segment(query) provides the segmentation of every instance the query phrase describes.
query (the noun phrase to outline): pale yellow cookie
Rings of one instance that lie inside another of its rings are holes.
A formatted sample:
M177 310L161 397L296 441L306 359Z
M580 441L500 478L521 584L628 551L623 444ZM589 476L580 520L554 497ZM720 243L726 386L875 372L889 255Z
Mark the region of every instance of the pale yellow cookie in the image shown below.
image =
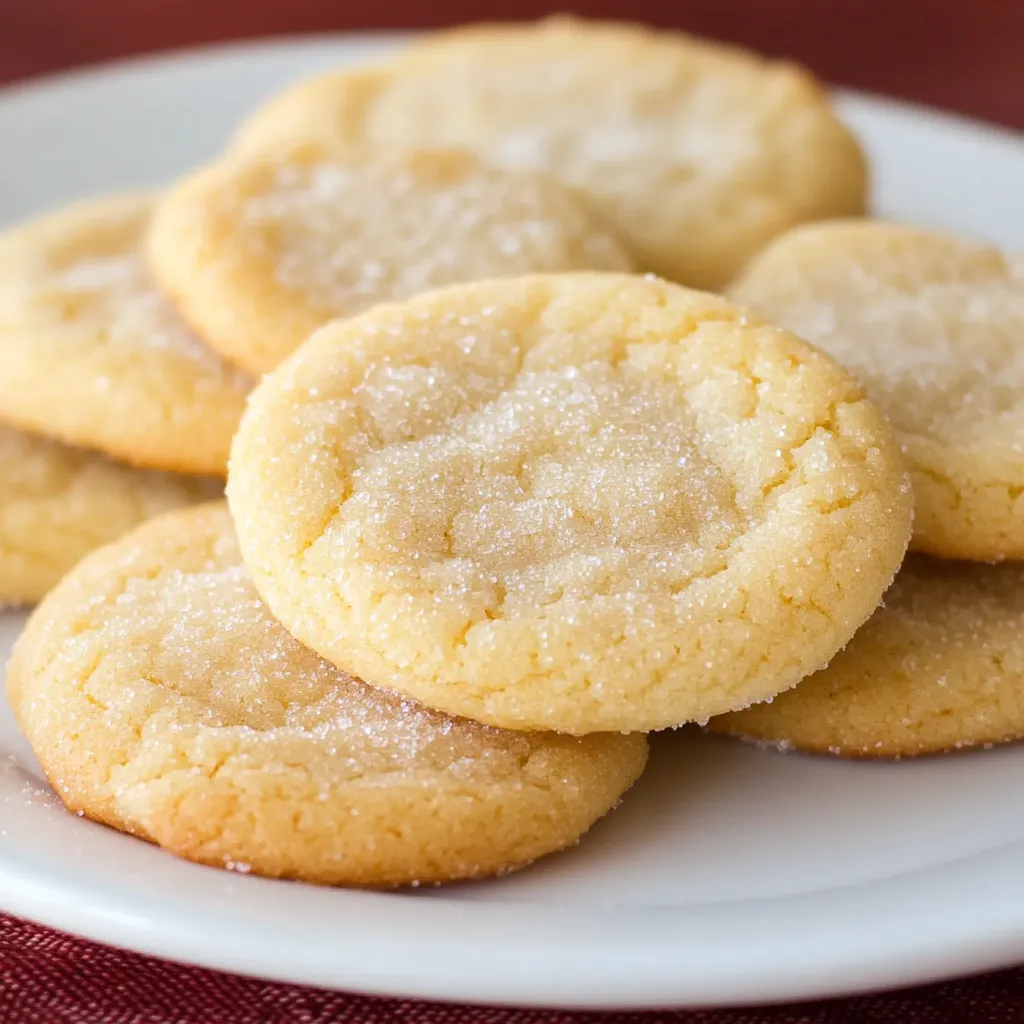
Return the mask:
M451 150L419 151L383 157L355 157L311 143L266 157L228 159L199 173L171 191L157 209L150 235L150 262L159 281L197 332L223 355L256 374L272 369L326 320L355 314L381 301L401 299L433 287L484 278L569 270L631 270L633 264L618 241L570 191L539 173L488 168L470 153Z
M91 201L67 208L0 235L0 416L24 428L104 452L133 465L195 473L224 473L230 443L251 381L200 342L157 289L144 263L142 245L153 202L148 196L123 196Z
M911 497L890 431L852 379L828 358L774 327L748 320L721 299L641 276L585 274L540 276L470 284L429 293L324 327L255 390L233 447L228 490L245 558L267 603L293 633L336 664L435 707L496 725L566 731L651 730L709 716L783 691L828 660L872 611L902 559L910 529Z
M819 84L803 69L672 32L658 32L628 24L577 21L561 18L535 24L472 27L430 37L389 66L345 72L299 84L255 113L240 131L237 147L262 152L298 139L317 138L357 147L452 145L474 149L496 166L537 168L580 190L634 251L643 268L696 287L718 287L730 281L753 254L774 236L806 220L863 213L866 201L866 162L855 140L837 120Z
M991 566L935 561L919 555L909 558L877 612L830 665L772 701L710 720L708 729L792 749L850 757L902 757L993 744L1024 738L1024 568L1014 565Z
M33 603L41 599L52 586L86 554L156 514L216 496L223 482L134 469L116 464L100 454L79 449L0 425L0 606Z
M998 252L979 243L894 224L851 221L805 227L781 239L759 256L731 292L735 299L826 350L862 380L872 398L894 426L904 451L915 491L916 512L913 547L939 556L989 561L1024 556L1024 273L1008 264Z
M384 885L441 881L501 873L574 843L638 778L647 756L644 736L600 735L584 738L500 731L428 711L397 694L369 687L328 664L288 635L262 604L241 561L229 514L222 503L164 516L86 559L37 609L16 647L8 673L9 704L48 777L68 808L204 863L330 884Z

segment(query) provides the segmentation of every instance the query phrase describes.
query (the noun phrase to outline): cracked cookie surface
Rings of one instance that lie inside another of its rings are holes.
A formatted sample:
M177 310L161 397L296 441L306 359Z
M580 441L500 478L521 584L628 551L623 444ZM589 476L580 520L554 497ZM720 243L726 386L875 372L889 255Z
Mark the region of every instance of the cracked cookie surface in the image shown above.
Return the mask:
M989 566L936 561L920 555L908 558L879 609L828 666L770 702L710 720L709 730L792 749L850 757L896 757L935 753L1014 740L1024 736L1024 568L1016 565Z
M97 453L73 447L0 425L0 605L28 604L40 600L53 585L85 555L155 515L182 506L216 498L224 482L136 469L118 464Z
M132 195L95 200L69 207L0 235L0 410L5 420L74 445L100 450L124 462L155 469L224 475L230 443L252 381L206 347L187 327L150 278L141 250L153 203L151 197Z
M746 317L717 297L640 276L581 274L482 282L429 293L324 327L255 390L233 449L228 491L243 551L258 589L287 628L335 664L446 711L501 726L566 731L649 730L707 717L783 691L828 660L872 612L902 559L909 532L911 500L901 462L886 425L846 371L793 336Z
M631 25L556 18L533 25L477 26L436 34L414 44L391 65L322 76L285 92L249 118L236 144L242 151L268 150L295 139L322 138L354 147L463 146L496 165L540 169L584 194L635 252L642 268L697 287L717 288L732 280L752 254L778 234L804 221L864 212L867 168L857 143L836 118L819 84L802 69L675 33L652 31Z
M630 271L633 262L608 228L568 189L536 171L492 169L464 151L425 150L388 156L358 157L316 143L260 157L225 159L175 187L158 206L149 238L149 252L155 275L199 334L233 362L256 374L272 369L327 320L360 312L379 302L400 299L431 288L478 279L570 270Z
M638 778L647 756L644 736L599 735L583 738L497 730L430 711L393 692L376 689L349 677L292 638L265 608L242 563L228 510L220 503L163 516L86 559L43 601L18 641L8 673L9 704L51 782L69 808L201 862L264 874L335 884L383 885L440 881L501 873L573 843Z
M732 290L732 298L824 349L857 376L896 430L912 477L916 504L913 547L937 556L990 561L1024 556L1024 265L1010 263L995 250L976 242L898 225L851 221L805 227L777 241L755 260Z

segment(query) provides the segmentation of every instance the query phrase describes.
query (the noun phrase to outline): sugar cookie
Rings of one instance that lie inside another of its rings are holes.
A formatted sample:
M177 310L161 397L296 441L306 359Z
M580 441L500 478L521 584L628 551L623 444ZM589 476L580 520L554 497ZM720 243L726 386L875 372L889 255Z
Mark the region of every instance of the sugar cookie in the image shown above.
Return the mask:
M830 665L772 701L710 720L708 729L794 749L852 757L902 757L998 743L1024 737L1024 568L1015 565L989 566L934 561L919 555L908 559L881 607Z
M41 599L54 584L86 554L160 512L216 497L224 482L134 469L116 464L100 454L79 449L0 425L0 606L33 603Z
M871 397L894 426L905 453L915 492L916 510L913 547L940 556L988 561L1024 557L1024 275L997 252L981 244L903 226L865 222L842 222L804 228L778 241L756 260L733 290L733 298L828 351L863 381Z
M732 280L752 254L780 232L807 220L863 213L866 201L866 164L857 143L836 118L817 81L797 67L671 32L655 32L638 26L557 18L536 24L469 27L429 37L391 65L324 76L285 92L249 119L235 144L242 150L268 150L297 139L322 138L357 147L448 145L468 147L498 166L537 168L581 191L627 243L644 268L693 286L716 288Z
M372 688L344 674L295 641L267 612L242 566L228 511L220 504L166 515L89 557L40 605L16 647L7 679L10 705L51 782L68 807L116 828L142 836L194 861L331 884L382 885L440 881L501 873L573 843L639 776L647 754L644 736L601 735L584 738L501 731L431 712L396 694Z
M409 694L427 705L496 725L565 731L650 730L709 716L783 691L828 660L874 609L902 559L909 533L911 496L890 430L850 377L827 357L782 331L746 318L720 298L643 277L581 273L481 282L433 292L326 326L255 390L233 447L228 493L246 560L269 607L295 635L346 670Z
M0 416L26 429L57 437L67 443L97 449L134 465L196 473L224 473L230 442L252 381L211 352L191 333L151 281L140 250L153 201L147 196L123 196L82 203L0 235Z
M157 209L150 235L150 260L158 279L198 334L225 356L256 374L272 369L326 320L354 314L381 301L405 298L429 288L483 278L569 270L631 270L631 261L616 238L566 188L536 172L490 169L469 153L451 150L420 151L383 157L352 157L315 143L263 158L227 160L206 169L171 191Z

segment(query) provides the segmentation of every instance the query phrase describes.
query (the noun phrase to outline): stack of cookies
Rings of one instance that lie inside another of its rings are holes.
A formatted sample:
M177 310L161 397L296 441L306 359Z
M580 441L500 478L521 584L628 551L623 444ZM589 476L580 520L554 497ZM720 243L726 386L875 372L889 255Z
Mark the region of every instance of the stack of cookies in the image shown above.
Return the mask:
M387 63L305 81L255 112L221 159L159 196L110 198L58 213L0 238L0 417L12 424L3 512L7 600L32 601L81 556L161 508L196 501L212 484L154 470L227 476L227 501L170 512L85 557L39 604L8 667L8 698L46 773L68 808L204 863L332 884L396 885L499 874L575 842L641 775L648 732L690 723L776 745L848 755L898 756L1016 738L1024 723L1014 643L1024 610L1016 569L979 564L1024 556L1024 363L1024 275L982 246L861 219L867 196L865 159L816 83L802 70L682 36L626 26L557 20L533 26L470 28L423 39Z
M216 497L223 484L197 474L223 474L227 454L251 381L201 343L157 289L142 257L142 243L153 202L144 197L94 201L53 215L0 235L0 605L37 602L82 556L157 513Z
M1017 639L1024 624L1024 355L1024 264L1014 264L984 245L910 227L866 221L846 221L799 228L778 239L757 256L730 290L731 297L822 348L854 372L894 429L914 488L915 515L911 555L877 613L830 666L774 701L715 719L712 729L785 747L857 757L918 755L1005 742L1024 737L1024 660Z

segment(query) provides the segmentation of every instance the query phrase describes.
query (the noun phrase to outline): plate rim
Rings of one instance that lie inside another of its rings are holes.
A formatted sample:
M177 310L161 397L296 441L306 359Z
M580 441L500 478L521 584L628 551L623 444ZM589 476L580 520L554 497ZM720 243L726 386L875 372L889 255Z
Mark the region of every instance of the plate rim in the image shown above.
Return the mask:
M310 32L197 43L101 60L82 66L51 70L0 84L0 105L23 98L28 99L110 77L159 71L160 67L184 62L212 60L261 52L323 48L352 45L356 49L385 49L426 34L429 30L381 30ZM847 86L823 79L828 92L842 101L863 103L890 113L901 113L933 122L934 126L974 132L989 136L990 141L1000 141L1019 148L1024 142L1024 130L992 121L918 101L906 100L863 88ZM755 53L754 48L738 46Z
M946 979L1018 963L1024 947L1024 884L1011 893L987 887L987 879L1020 865L1024 840L1016 839L947 862L878 879L800 894L673 907L571 907L541 922L544 934L538 939L537 901L476 903L464 900L427 901L411 893L386 894L354 889L327 890L308 884L241 876L180 860L154 847L160 875L184 884L160 898L126 881L115 891L101 883L98 871L71 881L59 869L0 851L0 906L6 912L104 944L152 956L258 978L382 996L534 1008L641 1010L755 1005L858 994ZM820 934L809 958L807 938L820 923L855 907L866 888L886 907L878 941L867 947L844 929ZM327 897L359 917L359 937L334 943L321 920L310 934L298 911ZM503 932L500 955L507 972L498 981L486 971L489 955L467 924L480 913ZM89 829L100 846L123 848L128 837L50 806L45 809L60 832ZM203 920L204 941L196 954L196 920L207 900L236 899L235 885L246 890L245 908ZM283 938L299 942L305 952L322 941L319 957L276 964ZM257 919L285 915L271 942L250 931L249 908ZM11 767L0 771L0 801L13 784L24 790L27 772ZM950 944L947 930L928 926L946 920L961 907L960 920L972 923ZM808 960L793 972L776 974L787 953ZM698 935L703 957L681 965L676 958L681 950L693 956ZM434 936L436 956L418 945L425 928ZM779 928L774 910L786 907L785 924ZM274 909L286 886L293 898ZM944 910L937 910L936 891L945 894ZM391 958L405 969L381 969ZM769 941L774 955L763 956Z

